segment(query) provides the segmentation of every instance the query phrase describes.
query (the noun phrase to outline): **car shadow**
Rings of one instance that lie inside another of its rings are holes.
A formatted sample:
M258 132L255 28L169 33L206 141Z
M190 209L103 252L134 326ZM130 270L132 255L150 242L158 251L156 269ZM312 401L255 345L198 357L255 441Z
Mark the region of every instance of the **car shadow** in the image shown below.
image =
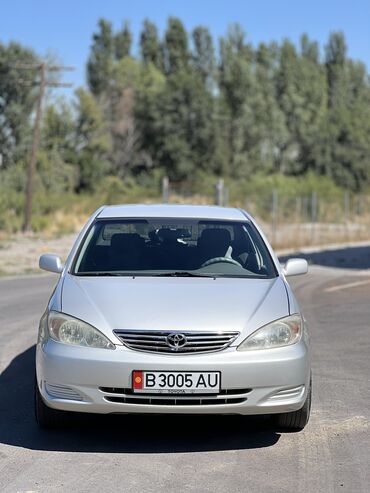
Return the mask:
M293 255L279 257L280 263L285 263L290 258L302 258L307 260L310 264L347 269L356 269L363 270L370 269L370 246L360 246L362 247L346 248L341 248L333 250L328 250L320 252L305 253L299 252Z
M232 415L226 416L146 415L79 415L71 427L63 430L46 431L39 429L34 419L33 404L35 345L16 356L0 376L0 443L35 450L83 452L132 453L168 453L252 449L272 446L279 440L280 434L271 428L268 418L260 417L248 417Z

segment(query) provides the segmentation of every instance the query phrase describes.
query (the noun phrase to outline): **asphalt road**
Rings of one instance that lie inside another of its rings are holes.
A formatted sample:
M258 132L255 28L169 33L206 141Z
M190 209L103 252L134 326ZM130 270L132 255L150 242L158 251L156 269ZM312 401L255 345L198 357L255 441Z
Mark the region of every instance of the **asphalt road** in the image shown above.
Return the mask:
M363 260L360 270L326 267L313 267L309 275L294 279L292 283L311 328L314 389L313 408L310 423L301 433L282 433L270 427L267 420L234 416L212 417L102 417L90 419L71 430L47 432L38 429L33 419L33 398L34 348L38 321L55 281L52 275L0 281L0 492L158 492L298 492L370 492L370 268L370 262Z

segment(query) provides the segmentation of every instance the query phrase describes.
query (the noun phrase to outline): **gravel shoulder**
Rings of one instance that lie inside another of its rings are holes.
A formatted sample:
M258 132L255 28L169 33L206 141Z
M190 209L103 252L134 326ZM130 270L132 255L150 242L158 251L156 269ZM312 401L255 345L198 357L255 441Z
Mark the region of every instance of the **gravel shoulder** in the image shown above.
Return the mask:
M40 255L47 253L55 253L65 260L75 240L77 234L64 235L57 238L49 238L32 234L17 234L8 239L0 240L0 276L11 276L40 273L38 262Z

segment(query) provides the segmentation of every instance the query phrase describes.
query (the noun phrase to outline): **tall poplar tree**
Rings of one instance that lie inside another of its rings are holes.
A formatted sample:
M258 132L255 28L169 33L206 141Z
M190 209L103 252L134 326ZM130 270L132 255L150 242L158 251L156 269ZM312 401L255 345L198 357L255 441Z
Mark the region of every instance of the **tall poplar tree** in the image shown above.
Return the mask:
M158 31L156 25L147 19L143 22L143 28L140 35L140 49L142 58L145 64L151 63L158 69L163 71L163 54L162 50L161 43L158 36Z
M115 45L113 32L111 23L101 17L98 22L98 32L93 34L93 41L89 58L87 64L87 76L89 87L93 94L97 96L109 87L109 84L114 56Z
M189 62L190 56L188 45L188 35L181 20L171 16L168 20L167 28L165 33L164 48L164 60L166 73L170 75L179 71L187 68Z
M253 96L253 84L252 49L250 45L245 43L245 34L239 23L231 26L226 37L221 39L220 48L219 82L221 99L219 106L219 118L224 128L224 148L223 157L224 161L222 168L223 172L235 177L246 175L249 170L249 157L246 145L246 132L248 126L253 124L250 106Z
M115 34L114 39L115 56L117 60L124 58L130 55L132 40L132 35L130 31L128 22L126 21L123 26L121 30Z

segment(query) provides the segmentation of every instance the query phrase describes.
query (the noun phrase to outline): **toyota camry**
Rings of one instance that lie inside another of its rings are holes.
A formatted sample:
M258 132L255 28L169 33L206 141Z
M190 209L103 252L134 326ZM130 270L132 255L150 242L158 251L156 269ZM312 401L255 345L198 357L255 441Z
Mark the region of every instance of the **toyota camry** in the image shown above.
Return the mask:
M40 268L60 274L59 279L40 322L36 358L35 413L40 427L53 427L66 424L73 413L139 413L271 415L279 429L302 430L309 419L311 399L311 377L307 326L285 277L307 273L307 262L302 259L291 259L282 267L256 221L243 210L210 206L160 205L103 206L93 214L79 235L65 264L56 255L46 254L39 259Z

